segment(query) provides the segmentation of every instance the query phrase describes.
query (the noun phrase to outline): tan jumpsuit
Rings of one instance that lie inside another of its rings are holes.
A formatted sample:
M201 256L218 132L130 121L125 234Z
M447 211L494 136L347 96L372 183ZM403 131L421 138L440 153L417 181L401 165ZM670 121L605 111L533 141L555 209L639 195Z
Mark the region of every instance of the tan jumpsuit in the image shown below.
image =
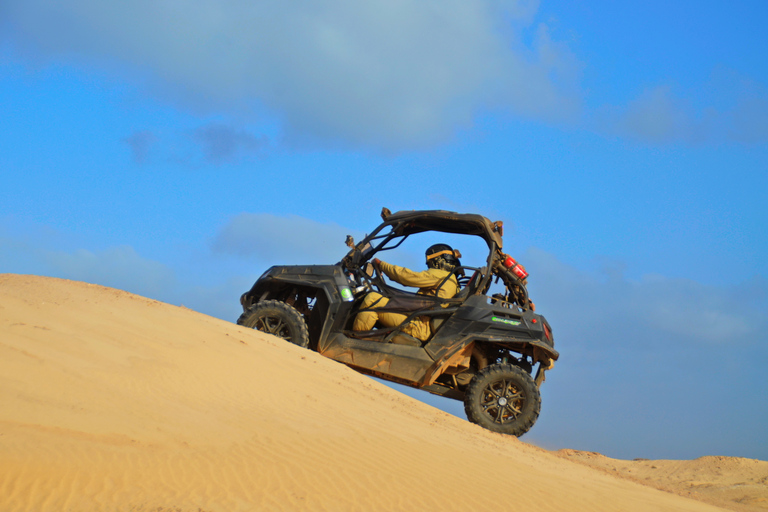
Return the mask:
M381 261L379 267L382 272L393 281L405 286L419 287L418 294L434 296L436 291L439 298L453 298L460 288L455 276L451 275L437 291L436 287L451 273L445 270L433 269L417 272L400 266L394 265ZM361 309L373 308L371 310L359 312L354 321L353 330L360 331L372 330L377 321L387 327L394 327L400 325L406 320L407 316L401 313L377 312L375 308L382 307L388 303L388 299L376 292L369 292L363 300ZM426 341L431 333L428 317L417 317L402 328L403 332L422 341Z

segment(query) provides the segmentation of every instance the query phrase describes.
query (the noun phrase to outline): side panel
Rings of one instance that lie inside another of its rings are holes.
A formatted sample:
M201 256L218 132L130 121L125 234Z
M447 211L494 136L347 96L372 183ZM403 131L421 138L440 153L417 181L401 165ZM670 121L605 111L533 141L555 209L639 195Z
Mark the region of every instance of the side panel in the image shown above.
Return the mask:
M416 386L423 381L428 371L434 362L423 348L365 340L349 338L339 333L333 333L322 348L318 350L322 355L355 368L364 372L382 376L388 380L398 381L412 386Z

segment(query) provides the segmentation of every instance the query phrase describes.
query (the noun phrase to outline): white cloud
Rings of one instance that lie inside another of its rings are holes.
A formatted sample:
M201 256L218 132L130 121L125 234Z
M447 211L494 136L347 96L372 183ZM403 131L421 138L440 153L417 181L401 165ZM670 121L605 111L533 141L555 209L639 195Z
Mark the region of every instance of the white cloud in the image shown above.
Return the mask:
M427 145L447 139L457 128L470 124L478 109L500 108L531 116L562 119L575 109L572 80L559 81L557 76L571 74L573 57L562 44L555 44L542 28L534 48L526 47L517 31L532 21L538 3L534 1L465 0L373 0L366 2L343 0L309 4L295 0L228 0L224 1L138 0L129 3L94 0L7 0L4 11L17 44L46 55L67 56L109 62L116 59L151 72L163 90L203 108L222 109L241 113L265 108L282 119L288 135L393 149Z

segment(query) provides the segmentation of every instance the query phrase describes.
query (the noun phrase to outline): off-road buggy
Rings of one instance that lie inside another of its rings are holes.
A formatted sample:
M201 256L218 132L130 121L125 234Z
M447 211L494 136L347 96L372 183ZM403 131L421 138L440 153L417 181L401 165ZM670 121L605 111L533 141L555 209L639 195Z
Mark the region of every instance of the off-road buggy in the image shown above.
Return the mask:
M237 324L270 333L347 365L361 372L453 399L462 400L469 420L493 431L519 436L531 429L539 414L541 401L539 387L559 356L555 349L551 327L543 316L536 314L527 293L525 269L502 250L503 225L479 215L437 211L404 211L392 213L386 207L382 211L383 223L358 243L347 237L348 253L337 265L275 266L267 270L241 298L243 312ZM461 266L453 270L461 289L454 297L445 299L413 293L388 284L371 263L376 256L383 259L412 236L431 232L479 237L487 248L487 258L476 267ZM351 330L364 296L372 289L391 299L393 310L408 316L401 326L361 332ZM431 325L431 337L423 342L404 333L401 327L417 317Z

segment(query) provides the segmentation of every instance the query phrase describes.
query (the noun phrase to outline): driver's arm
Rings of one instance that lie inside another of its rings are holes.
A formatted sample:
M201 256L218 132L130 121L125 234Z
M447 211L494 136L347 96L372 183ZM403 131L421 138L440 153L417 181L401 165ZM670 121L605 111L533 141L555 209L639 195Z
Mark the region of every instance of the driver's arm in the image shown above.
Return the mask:
M427 270L420 272L415 272L407 268L380 261L378 264L380 270L388 277L392 280L402 285L420 288L429 288L434 287L440 284L443 278L435 275Z

